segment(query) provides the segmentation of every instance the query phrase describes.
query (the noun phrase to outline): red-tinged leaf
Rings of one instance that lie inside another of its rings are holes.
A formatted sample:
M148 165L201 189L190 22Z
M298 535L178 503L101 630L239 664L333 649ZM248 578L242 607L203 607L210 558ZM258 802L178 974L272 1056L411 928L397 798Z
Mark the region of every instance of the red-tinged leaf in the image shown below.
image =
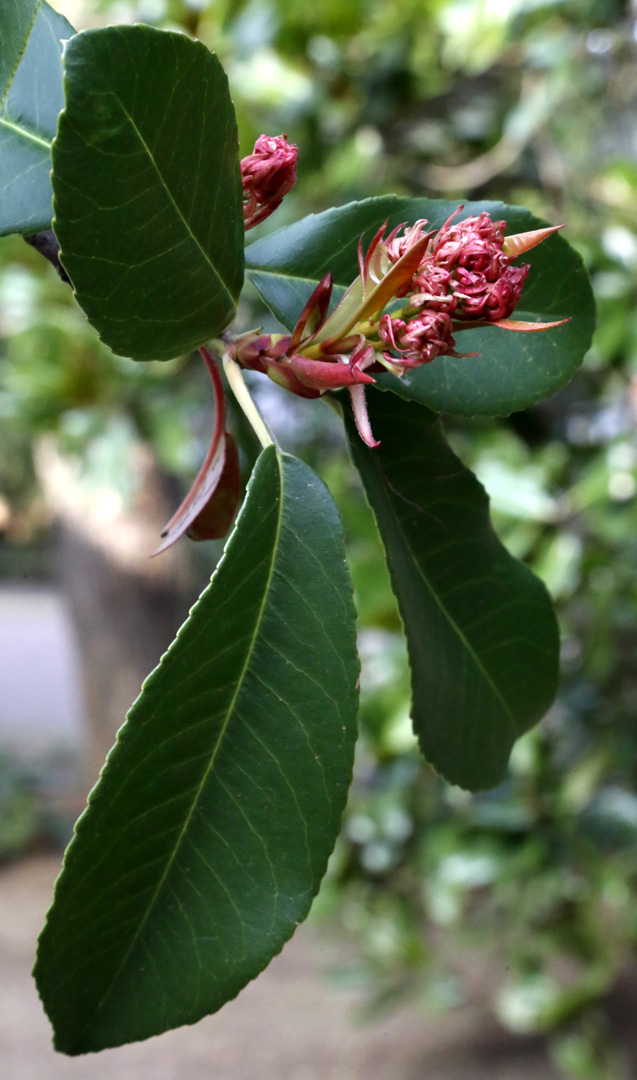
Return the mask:
M432 234L427 234L412 246L382 279L365 300L357 316L357 321L361 321L381 310L401 289L413 276L424 257Z
M162 542L153 553L154 557L164 552L186 533L209 503L221 481L224 472L226 448L226 437L224 432L211 456L210 451L196 479L184 500L162 533Z
M388 219L386 219L382 226L378 229L369 246L364 259L362 259L362 235L359 242L358 257L360 272L363 283L363 293L366 294L366 286L371 273L373 257L376 253L378 246L381 242L388 224Z
M238 450L233 436L226 431L225 436L225 459L222 472L217 485L207 504L187 530L188 537L197 541L217 539L223 538L228 533L239 504L241 487Z
M506 255L511 258L515 258L538 245L549 236L563 228L564 224L548 227L516 234L505 237L503 244L503 250Z
M516 320L510 319L495 321L491 324L508 330L519 332L534 332L551 329L565 324L571 321L570 317L552 322L533 322Z
M288 352L296 352L302 340L311 338L323 323L326 317L332 290L332 276L329 272L319 283L307 302L301 313L290 340Z
M347 328L355 324L356 320L355 316L363 301L363 281L359 274L346 290L338 304L321 328L313 337L311 344L334 341L339 342L347 333Z
M162 542L152 556L159 555L175 543L190 527L204 510L221 481L224 473L226 450L225 415L225 401L221 377L216 363L207 349L202 346L199 350L205 362L211 377L216 408L213 433L208 453L190 490L162 533Z

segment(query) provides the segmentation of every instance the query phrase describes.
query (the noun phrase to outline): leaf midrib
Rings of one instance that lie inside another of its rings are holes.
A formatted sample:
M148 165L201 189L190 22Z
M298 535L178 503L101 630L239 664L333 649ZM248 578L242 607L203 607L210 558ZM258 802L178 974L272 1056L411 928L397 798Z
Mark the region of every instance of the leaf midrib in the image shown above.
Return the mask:
M284 495L283 471L278 454L276 458L280 479L279 502L279 511L272 551L272 559L263 596L244 663L223 724L202 779L193 797L191 806L160 880L147 906L146 911L134 936L107 989L76 1038L77 1045L93 1019L97 1016L105 1005L141 936L171 870L212 770L222 742L231 720L259 634L263 618L266 602L270 592L282 526Z
M449 625L460 641L475 665L477 670L500 703L511 726L515 732L516 727L512 711L477 654L444 604L429 581L408 540L398 516L394 510L392 503L387 494L387 486L390 482L385 480L385 476L376 461L372 459L372 466L376 472L385 495L385 503L393 519L403 542L418 570L420 576L429 593L446 619Z
M0 124L24 138L32 141L46 148L50 153L52 143L41 136L36 134L26 127L22 127L9 120L4 115L0 115Z
M230 301L231 307L235 308L235 301L226 284L192 229L189 222L182 212L174 198L161 172L149 147L131 115L120 98L116 97L118 103L140 142L151 163L172 207L183 224L188 234L212 271L223 291Z

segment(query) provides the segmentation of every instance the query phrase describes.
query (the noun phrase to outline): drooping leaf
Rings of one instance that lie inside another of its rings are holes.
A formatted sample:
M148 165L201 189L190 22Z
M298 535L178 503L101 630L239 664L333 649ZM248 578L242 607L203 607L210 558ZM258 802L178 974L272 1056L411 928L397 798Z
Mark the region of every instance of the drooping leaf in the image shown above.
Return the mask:
M479 352L481 356L465 358L440 357L433 363L405 374L401 379L389 374L379 376L379 384L407 399L421 402L434 410L460 414L504 415L531 405L569 381L589 346L595 319L592 292L582 261L561 235L555 235L522 257L532 267L514 318L521 320L550 322L571 316L569 324L535 334L513 334L497 327L463 332L457 336L458 352ZM426 218L438 229L458 206L448 201L386 197L368 199L306 218L250 245L246 252L247 273L277 318L290 330L313 286L329 270L334 280L333 305L358 273L357 244L362 233L366 243L388 217L390 229L401 223ZM544 225L526 209L493 202L467 203L459 219L488 209L493 219L506 219L511 235Z
M240 502L241 488L240 465L238 447L231 432L225 432L225 457L223 469L217 487L187 530L188 538L199 541L223 538L227 535Z
M53 149L54 227L61 246L61 259L73 283L78 301L104 341L116 352L138 359L167 359L191 349L220 333L233 318L243 279L244 231L236 120L225 73L217 57L202 44L181 34L140 26L119 26L77 34L65 51L66 103Z
M240 471L238 450L232 434L226 431L226 408L223 384L216 360L203 345L200 350L211 377L215 407L214 424L210 446L200 469L188 493L162 532L162 542L153 554L158 555L166 550L185 534L196 540L225 538L240 503Z
M62 41L73 36L75 31L68 21L43 1L40 5L32 0L0 0L0 97L5 94L0 112L0 236L16 232L28 235L50 228L52 215L51 162L51 144L55 134L59 114L64 106L62 51Z
M431 411L390 394L367 393L372 429L381 446L371 451L359 439L351 414L345 415L351 455L360 474L382 538L407 637L412 679L412 719L425 758L450 782L472 790L494 786L503 779L514 740L543 716L554 698L557 683L559 638L554 610L545 587L525 565L510 555L496 536L489 520L487 495L475 476L454 456L445 439L439 418Z
M306 916L337 835L351 775L355 737L358 663L355 642L355 617L338 513L324 485L306 465L269 447L257 462L247 498L215 577L132 708L70 846L39 947L35 972L42 1000L54 1026L56 1048L73 1055L144 1038L196 1020L220 1008L264 968Z

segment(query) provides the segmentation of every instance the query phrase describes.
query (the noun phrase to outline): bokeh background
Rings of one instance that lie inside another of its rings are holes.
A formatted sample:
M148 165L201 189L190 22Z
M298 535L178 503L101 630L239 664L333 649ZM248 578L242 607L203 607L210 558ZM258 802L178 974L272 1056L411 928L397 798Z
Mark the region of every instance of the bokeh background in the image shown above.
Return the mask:
M378 1031L386 1033L384 1075L423 1077L544 1077L625 1080L637 1074L635 946L637 942L637 242L637 3L614 0L138 0L55 0L76 28L136 20L194 33L217 51L230 77L244 155L260 132L286 133L299 147L298 186L255 236L332 205L387 192L464 199L493 198L524 205L552 223L566 222L565 237L581 252L592 277L600 317L594 344L572 384L534 409L493 421L447 419L451 442L489 490L496 528L506 544L544 579L558 607L562 632L562 678L558 702L541 725L518 742L508 782L476 797L443 784L419 758L409 724L409 676L399 620L372 522L331 410L255 381L255 394L286 448L306 459L327 481L343 513L357 595L363 665L361 728L355 779L343 830L308 931L325 941L329 962L317 966L312 944L281 971L319 995L308 1016L339 1001L358 1032L342 1052L296 1038L283 1063L287 1024L277 1026L278 1077L375 1077ZM0 906L19 896L38 889L38 858L53 868L123 716L213 569L221 546L182 544L160 560L148 560L159 532L198 468L210 435L211 409L205 372L193 356L160 365L117 359L102 346L52 268L17 236L0 244ZM35 1072L12 1042L16 1080L76 1075L43 1056ZM425 1057L441 1029L461 1043L459 1065ZM238 328L273 324L247 286ZM202 1076L244 1077L239 1065L210 1051ZM247 477L257 450L239 415L233 418ZM395 1065L410 1038L419 1051L404 1067ZM473 1039L477 1026L489 1031L488 1047Z

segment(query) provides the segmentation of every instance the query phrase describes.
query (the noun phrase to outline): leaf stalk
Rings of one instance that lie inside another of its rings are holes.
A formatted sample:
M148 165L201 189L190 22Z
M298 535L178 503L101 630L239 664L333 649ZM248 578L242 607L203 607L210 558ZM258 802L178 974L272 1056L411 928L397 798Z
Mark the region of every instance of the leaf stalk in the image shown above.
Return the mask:
M274 435L260 413L246 385L240 366L225 352L223 358L224 369L228 383L238 403L264 449L273 444L278 451L280 449Z

